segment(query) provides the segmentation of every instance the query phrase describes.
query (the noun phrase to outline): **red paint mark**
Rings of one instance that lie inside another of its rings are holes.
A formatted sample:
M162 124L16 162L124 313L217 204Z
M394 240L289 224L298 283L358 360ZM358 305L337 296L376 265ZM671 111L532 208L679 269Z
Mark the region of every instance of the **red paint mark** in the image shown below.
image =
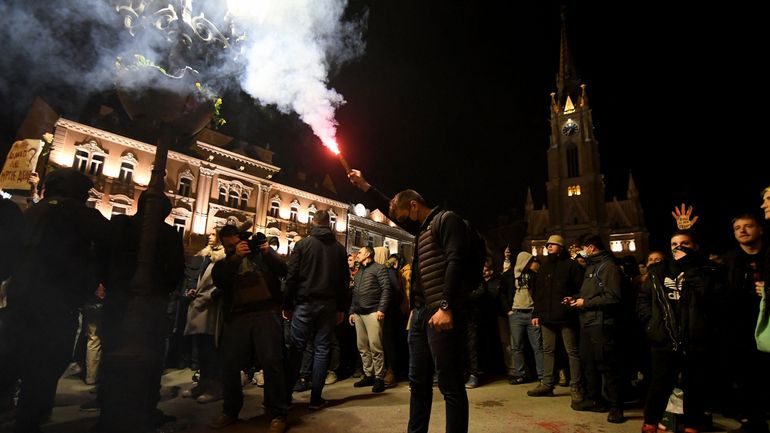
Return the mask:
M560 433L561 431L561 426L558 424L554 422L544 421L540 421L535 423L537 425L543 428L552 433Z

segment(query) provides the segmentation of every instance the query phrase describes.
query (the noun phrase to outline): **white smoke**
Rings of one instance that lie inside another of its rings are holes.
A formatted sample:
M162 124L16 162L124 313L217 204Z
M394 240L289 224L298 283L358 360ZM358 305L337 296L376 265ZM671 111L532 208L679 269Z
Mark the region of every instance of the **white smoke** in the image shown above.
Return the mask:
M207 71L200 71L211 88L220 91L227 85L227 76L237 75L243 89L261 104L273 104L284 113L294 111L322 140L333 139L336 134L335 110L345 99L327 85L331 68L363 53L362 26L365 16L353 23L342 20L348 0L199 0L193 2L193 16L203 14L221 26L222 11L227 7L234 18L236 28L246 36L238 45L242 52L240 56L224 55L217 59L221 63L207 66ZM0 3L0 43L5 48L0 60L0 96L12 95L14 86L37 86L50 88L59 84L77 88L78 97L111 89L115 84L117 56L130 61L133 52L159 65L167 56L156 36L139 32L133 38L124 26L115 5L140 3L126 0L50 0L45 2L33 0L6 0ZM168 2L178 10L185 0L173 0Z
M284 113L294 111L324 143L335 140L336 132L335 109L345 102L343 97L328 85L330 64L343 62L362 53L363 45L360 26L355 23L344 22L342 18L347 4L347 0L309 0L243 1L229 0L230 10L238 14L238 21L247 34L244 42L246 69L240 81L243 89L262 104L274 104Z

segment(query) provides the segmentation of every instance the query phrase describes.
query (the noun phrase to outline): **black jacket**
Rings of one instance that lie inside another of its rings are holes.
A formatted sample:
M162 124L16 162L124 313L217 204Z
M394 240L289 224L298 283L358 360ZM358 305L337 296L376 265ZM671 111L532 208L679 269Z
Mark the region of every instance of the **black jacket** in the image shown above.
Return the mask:
M350 308L350 314L369 314L377 311L386 312L389 304L392 291L387 269L382 265L373 262L368 265L360 267L355 277L355 282L352 292L352 300Z
M558 255L549 255L546 259L541 261L541 266L535 281L534 304L533 318L538 318L541 324L565 325L577 322L577 314L568 306L561 303L565 297L577 297L583 280L583 270L563 251Z
M721 321L718 311L724 304L724 275L718 268L697 253L692 253L679 260L668 259L650 266L648 270L649 276L642 286L637 301L637 313L653 349L697 351L702 352L710 348L715 342L714 334L719 328ZM680 281L678 290L666 290L664 283L666 277Z
M309 236L297 242L289 259L283 305L283 309L292 310L295 305L318 300L334 299L336 303L336 311L346 312L348 308L348 298L350 273L347 262L347 254L344 247L338 243L334 235L329 227L312 227Z
M281 283L280 278L287 274L287 266L283 259L269 247L266 252L253 252L239 261L234 254L229 254L226 259L216 262L212 271L213 284L222 292L223 302L223 310L228 313L251 312L270 310L278 311L282 303ZM252 298L251 302L245 303L239 299L237 291L242 290L244 286L251 284L263 278L268 290L261 298ZM241 272L244 267L242 261L249 261L251 271Z
M615 324L620 309L622 277L620 269L615 265L613 255L607 251L602 251L587 258L587 265L583 282L578 296L584 300L584 308L580 310L580 322L582 327L609 325Z

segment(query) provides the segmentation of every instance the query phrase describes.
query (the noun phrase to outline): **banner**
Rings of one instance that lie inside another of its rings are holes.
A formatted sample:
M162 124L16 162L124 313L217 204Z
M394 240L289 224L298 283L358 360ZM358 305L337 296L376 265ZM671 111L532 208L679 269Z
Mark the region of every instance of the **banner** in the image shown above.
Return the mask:
M35 171L40 154L43 148L43 141L36 139L28 139L15 142L8 154L0 176L0 189L9 190L30 190L30 185L28 182L31 172Z

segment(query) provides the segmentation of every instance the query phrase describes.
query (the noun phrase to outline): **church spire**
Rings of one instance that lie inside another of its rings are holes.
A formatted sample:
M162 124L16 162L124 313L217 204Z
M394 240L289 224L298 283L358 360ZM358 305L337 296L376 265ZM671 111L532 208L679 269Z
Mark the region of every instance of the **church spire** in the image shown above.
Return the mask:
M567 101L570 96L572 100L578 100L579 93L579 81L575 69L569 47L566 28L566 7L563 6L561 12L561 32L559 64L559 72L557 78L557 89L558 103L563 108Z
M629 180L627 192L628 198L638 197L639 195L637 188L636 188L634 179L632 174L629 171Z

